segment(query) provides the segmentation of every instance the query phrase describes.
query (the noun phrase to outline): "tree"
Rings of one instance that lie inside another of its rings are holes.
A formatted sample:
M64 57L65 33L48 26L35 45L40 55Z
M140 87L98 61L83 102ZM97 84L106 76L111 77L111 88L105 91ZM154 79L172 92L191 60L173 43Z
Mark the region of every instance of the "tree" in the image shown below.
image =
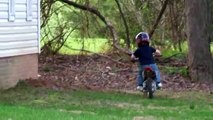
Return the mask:
M210 33L211 17L211 12L209 4L212 0L187 0L185 1L186 7L186 14L187 20L186 24L187 28L187 33L189 50L188 59L189 71L190 75L193 80L213 80L213 61L212 56L210 50Z
M185 18L182 11L183 6L183 2L179 2L176 0L175 9L179 9L174 11L173 12L174 16L170 16L167 9L172 0L138 0L122 1L116 0L112 1L88 0L80 0L76 1L68 0L42 0L42 15L42 23L41 27L42 35L42 39L43 43L49 45L43 45L49 49L43 49L43 51L48 50L58 50L61 46L59 41L63 41L62 46L64 43L66 38L81 38L77 40L83 47L86 39L82 38L107 38L108 40L108 44L112 45L112 48L116 48L121 51L125 53L134 47L136 47L133 40L136 34L141 31L149 31L151 38L152 36L153 45L157 45L165 49L165 46L170 47L174 42L171 38L171 29L175 28L176 31L172 33L177 33L177 37L183 30L183 25ZM173 18L175 24L168 24L173 21L168 18ZM67 27L63 31L59 28L64 28L62 27ZM62 33L60 38L59 30ZM179 42L182 39L178 37ZM71 39L68 39L69 44ZM68 35L72 31L74 32Z
M183 37L182 31L185 26L184 27L185 23L184 8L184 0L172 0L171 2L170 0L169 7L169 19L171 26L171 34L173 41L172 39L174 49L177 50L177 46L180 52L182 52L181 42L182 42L184 38Z

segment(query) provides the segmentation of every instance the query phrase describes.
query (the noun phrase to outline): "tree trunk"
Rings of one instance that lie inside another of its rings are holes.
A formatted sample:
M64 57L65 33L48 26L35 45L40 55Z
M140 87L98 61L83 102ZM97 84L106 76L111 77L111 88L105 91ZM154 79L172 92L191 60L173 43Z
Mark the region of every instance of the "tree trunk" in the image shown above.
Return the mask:
M209 80L213 81L213 61L212 56L210 50L210 41L209 43L210 37L210 28L209 28L211 20L210 18L211 14L209 4L211 0L185 0L186 8L187 23L186 24L187 28L187 32L189 51L188 59L189 71L190 75L193 80Z

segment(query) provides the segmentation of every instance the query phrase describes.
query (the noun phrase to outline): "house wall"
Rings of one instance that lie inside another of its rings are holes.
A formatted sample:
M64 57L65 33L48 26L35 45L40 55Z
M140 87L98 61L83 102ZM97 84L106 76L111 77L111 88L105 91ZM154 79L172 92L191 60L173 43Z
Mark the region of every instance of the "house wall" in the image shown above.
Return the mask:
M0 60L0 89L7 89L13 87L17 84L19 80L28 79L26 78L31 78L35 79L37 78L38 68L38 55L36 54L33 54L29 55L18 56L2 58Z
M40 52L39 51L39 27L40 29L39 22L39 4L38 0L31 0L32 2L32 19L27 21L28 17L28 13L27 15L28 7L26 1L29 1L27 0L15 0L15 6L14 4L15 10L15 14L14 21L9 21L9 1L11 0L0 0L0 58L13 56L31 54Z
M15 0L15 14L14 21L10 21L8 7L9 9L9 0L0 0L0 89L7 89L12 87L16 85L19 80L30 78L37 78L38 70L38 63L39 43L40 29L39 16L40 8L39 10L40 4L40 0L31 0L32 2L32 19L29 20L27 16L28 16L27 10L28 10L26 0Z

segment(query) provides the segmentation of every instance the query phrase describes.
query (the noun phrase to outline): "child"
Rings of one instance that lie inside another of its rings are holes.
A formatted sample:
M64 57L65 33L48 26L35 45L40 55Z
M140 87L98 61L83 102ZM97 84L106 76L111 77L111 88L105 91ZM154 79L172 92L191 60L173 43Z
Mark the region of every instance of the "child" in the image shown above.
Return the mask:
M162 87L162 85L160 79L160 73L158 68L154 60L153 54L155 53L157 55L161 55L160 51L156 49L152 48L154 47L149 46L150 41L148 33L144 32L141 32L136 35L135 39L138 46L138 47L134 53L132 54L131 59L134 60L138 59L139 61L138 69L139 69L137 77L137 90L143 90L143 82L144 82L142 74L143 71L146 66L149 66L155 71L156 75L156 79L157 87L158 89Z

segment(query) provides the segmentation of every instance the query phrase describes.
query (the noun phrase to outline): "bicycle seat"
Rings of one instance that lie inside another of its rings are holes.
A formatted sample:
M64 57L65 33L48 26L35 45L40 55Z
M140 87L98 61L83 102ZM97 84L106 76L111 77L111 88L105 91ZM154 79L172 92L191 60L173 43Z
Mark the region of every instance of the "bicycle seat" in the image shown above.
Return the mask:
M143 69L146 71L153 71L151 67L149 66L148 66Z

